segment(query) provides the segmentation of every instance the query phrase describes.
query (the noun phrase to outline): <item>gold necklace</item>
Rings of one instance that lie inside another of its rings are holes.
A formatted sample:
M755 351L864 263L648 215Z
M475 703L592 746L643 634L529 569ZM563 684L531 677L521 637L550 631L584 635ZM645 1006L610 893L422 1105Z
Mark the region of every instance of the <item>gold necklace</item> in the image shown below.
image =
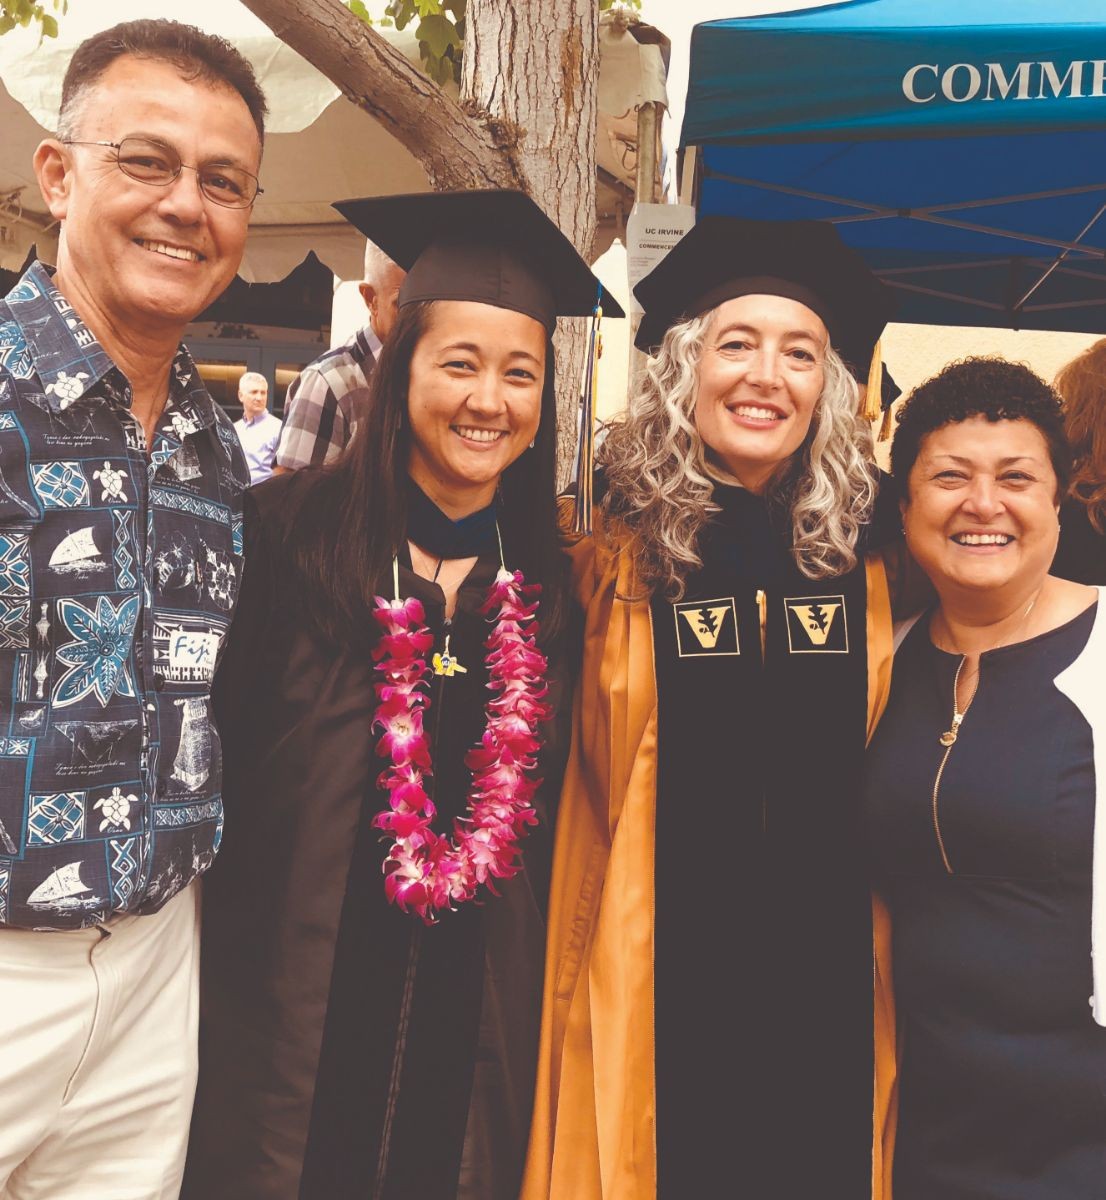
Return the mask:
M433 583L437 583L444 561L444 557L439 556L435 563L435 558L415 543L409 542L412 552L417 551L419 557L422 561L422 569L418 570L413 552L412 557L412 566L416 568L416 573Z
M940 826L938 800L940 784L953 747L958 739L960 727L978 691L981 669L981 660L977 668L975 684L966 700L963 710L959 708L958 690L961 673L968 658L957 646L947 619L942 616L949 639L960 659L953 681L953 712L950 727L939 735L939 742L945 748L934 781L931 806L934 830L943 864L949 876L954 874L946 849ZM980 661L982 654L1009 644L1023 629L1043 589L1043 585L1029 602L1017 625L1007 638L979 653Z

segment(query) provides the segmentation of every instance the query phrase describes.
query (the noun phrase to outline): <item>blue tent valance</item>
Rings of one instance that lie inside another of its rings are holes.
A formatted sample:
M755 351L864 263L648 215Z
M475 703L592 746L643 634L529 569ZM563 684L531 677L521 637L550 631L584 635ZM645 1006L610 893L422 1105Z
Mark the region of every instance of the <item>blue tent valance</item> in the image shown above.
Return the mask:
M684 139L703 148L699 211L777 219L802 218L831 220L900 294L900 321L1106 332L1106 6L1080 1L990 0L859 0L823 9L702 24L694 30Z

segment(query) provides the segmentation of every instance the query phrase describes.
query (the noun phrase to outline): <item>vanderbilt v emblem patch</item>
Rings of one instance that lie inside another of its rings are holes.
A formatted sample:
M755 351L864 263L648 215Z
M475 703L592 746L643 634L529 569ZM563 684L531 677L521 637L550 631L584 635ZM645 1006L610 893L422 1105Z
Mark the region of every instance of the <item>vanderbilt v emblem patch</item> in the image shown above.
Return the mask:
M739 651L734 598L726 597L713 600L680 602L673 605L679 657L711 655L737 655Z
M791 653L849 653L845 601L844 595L790 598L785 600L788 623L789 648Z

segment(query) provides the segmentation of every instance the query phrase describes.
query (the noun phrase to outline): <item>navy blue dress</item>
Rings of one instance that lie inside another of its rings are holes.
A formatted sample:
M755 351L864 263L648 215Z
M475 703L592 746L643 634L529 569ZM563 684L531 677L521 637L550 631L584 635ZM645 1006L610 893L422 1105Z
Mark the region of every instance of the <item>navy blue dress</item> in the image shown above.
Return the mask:
M892 911L894 982L902 1051L900 1107L894 1166L894 1200L1102 1200L1106 1195L1106 1031L1094 1025L1089 1000L1093 990L1090 945L1092 845L1095 786L1091 729L1077 707L1055 687L1054 679L1083 649L1091 632L1096 605L1066 624L1038 637L982 655L979 687L946 763L935 807L934 782L944 751L938 736L949 727L958 657L932 646L926 620L918 621L896 656L890 701L867 758L863 799L875 878Z

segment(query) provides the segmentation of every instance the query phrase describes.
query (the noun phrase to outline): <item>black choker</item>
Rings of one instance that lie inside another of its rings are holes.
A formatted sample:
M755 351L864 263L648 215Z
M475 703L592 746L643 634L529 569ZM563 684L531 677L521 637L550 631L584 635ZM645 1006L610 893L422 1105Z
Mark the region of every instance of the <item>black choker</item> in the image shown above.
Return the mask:
M407 533L408 538L426 552L440 559L457 559L498 553L498 539L496 521L496 507L494 503L457 521L452 520L409 478Z

